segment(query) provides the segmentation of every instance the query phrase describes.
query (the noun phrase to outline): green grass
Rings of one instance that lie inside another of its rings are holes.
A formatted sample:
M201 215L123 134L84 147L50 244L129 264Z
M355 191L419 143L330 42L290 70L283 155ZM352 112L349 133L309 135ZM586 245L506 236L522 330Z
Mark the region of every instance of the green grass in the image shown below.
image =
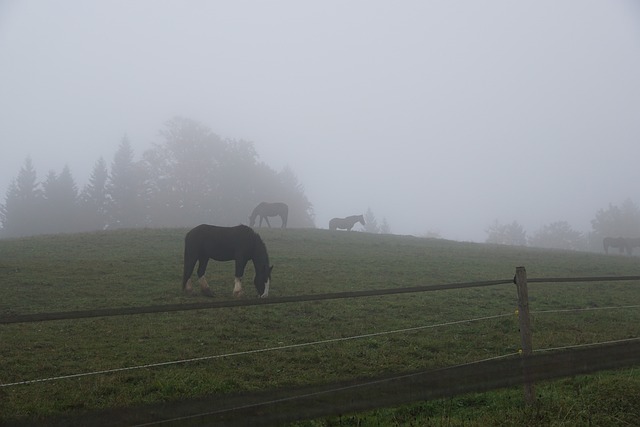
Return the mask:
M353 299L21 324L0 325L0 383L7 383L328 340L515 312L517 300L514 284L490 287ZM516 315L494 319L261 353L0 388L0 421L32 419L106 408L310 384L422 369L433 369L518 352L520 340ZM270 297L513 278L516 266L525 265L529 277L639 275L638 258L455 242L445 240L313 230L274 230L260 230L274 266ZM185 229L145 229L0 240L0 315L4 315L208 301L196 291L192 297L181 293L182 252ZM325 420L317 420L299 425L585 425L621 425L640 416L640 405L628 397L640 395L639 370L629 369L539 384L536 389L539 398L535 407L524 407L520 388L434 401ZM640 309L533 314L534 349L638 337L640 331ZM640 303L640 289L637 282L530 284L529 293L532 311L636 305ZM232 299L234 263L210 262L207 277L217 300ZM245 298L254 298L252 264L245 273Z

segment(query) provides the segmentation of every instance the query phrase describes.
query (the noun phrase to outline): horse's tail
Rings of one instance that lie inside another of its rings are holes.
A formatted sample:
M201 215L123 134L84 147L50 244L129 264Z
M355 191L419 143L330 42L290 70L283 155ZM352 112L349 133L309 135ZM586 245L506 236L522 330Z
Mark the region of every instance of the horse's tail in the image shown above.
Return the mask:
M184 251L183 275L182 288L184 290L188 281L190 278L198 258L195 243L188 232L185 238Z
M329 221L329 229L332 230L336 230L337 228L337 220L338 219L334 218Z

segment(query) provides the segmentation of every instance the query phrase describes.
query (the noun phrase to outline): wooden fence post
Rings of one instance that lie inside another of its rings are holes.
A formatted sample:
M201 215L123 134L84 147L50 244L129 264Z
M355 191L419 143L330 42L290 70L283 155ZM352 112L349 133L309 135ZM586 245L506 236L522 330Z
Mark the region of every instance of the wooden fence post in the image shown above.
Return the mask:
M518 299L518 314L522 348L521 351L523 372L524 394L526 404L530 405L535 402L535 395L530 364L530 358L533 352L532 345L532 337L529 312L529 306L527 282L526 271L524 267L517 267L514 281L517 287Z

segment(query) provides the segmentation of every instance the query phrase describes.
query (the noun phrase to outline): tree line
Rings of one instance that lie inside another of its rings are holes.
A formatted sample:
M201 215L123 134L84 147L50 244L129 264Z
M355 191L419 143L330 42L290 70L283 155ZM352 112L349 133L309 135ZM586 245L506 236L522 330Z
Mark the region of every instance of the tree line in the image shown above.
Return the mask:
M113 228L164 227L192 226L203 223L231 226L247 222L249 213L260 201L283 201L289 205L289 225L293 227L314 227L314 215L313 208L292 170L286 167L278 173L260 161L252 143L240 140L223 139L201 123L182 117L176 117L166 122L160 133L161 140L143 153L141 159L136 161L130 141L126 136L121 140L109 169L103 157L97 160L86 185L80 191L67 165L58 173L50 171L43 181L39 181L31 158L27 157L17 177L10 184L4 202L0 207L1 237L15 237L42 234L79 232Z
M591 220L592 230L585 233L574 230L567 221L558 221L543 226L533 234L528 236L523 226L516 221L506 224L496 221L485 230L487 234L486 242L491 243L513 245L526 245L545 248L573 250L584 250L600 252L603 250L603 238L608 237L640 238L640 208L630 199L626 199L620 206L611 204L606 208L601 209L596 212L595 217Z

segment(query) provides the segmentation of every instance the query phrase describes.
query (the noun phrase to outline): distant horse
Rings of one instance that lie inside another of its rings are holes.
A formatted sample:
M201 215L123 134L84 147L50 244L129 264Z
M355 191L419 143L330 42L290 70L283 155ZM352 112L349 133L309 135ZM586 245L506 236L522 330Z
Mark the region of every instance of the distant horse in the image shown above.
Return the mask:
M622 237L615 238L609 237L605 237L603 240L603 245L604 251L608 254L609 247L619 248L620 253L626 252L630 255L632 250L627 243L626 239Z
M360 222L364 227L365 221L363 215L356 215L343 218L334 218L330 220L329 225L329 230L344 229L350 231L357 222Z
M266 247L259 235L246 225L240 225L233 227L224 227L202 224L187 232L185 239L183 280L182 284L183 290L189 293L192 291L191 276L196 263L199 263L197 273L202 293L207 296L213 296L204 276L209 258L218 261L228 261L235 260L235 283L233 293L236 297L242 295L242 279L246 265L249 260L253 261L255 272L254 284L260 298L268 297L272 268L269 264L269 259Z
M268 217L280 216L282 223L281 228L286 228L288 216L288 205L284 203L280 202L273 203L261 202L253 210L249 218L251 227L254 227L256 216L260 217L259 226L261 228L263 219L266 221L268 227L271 228Z

